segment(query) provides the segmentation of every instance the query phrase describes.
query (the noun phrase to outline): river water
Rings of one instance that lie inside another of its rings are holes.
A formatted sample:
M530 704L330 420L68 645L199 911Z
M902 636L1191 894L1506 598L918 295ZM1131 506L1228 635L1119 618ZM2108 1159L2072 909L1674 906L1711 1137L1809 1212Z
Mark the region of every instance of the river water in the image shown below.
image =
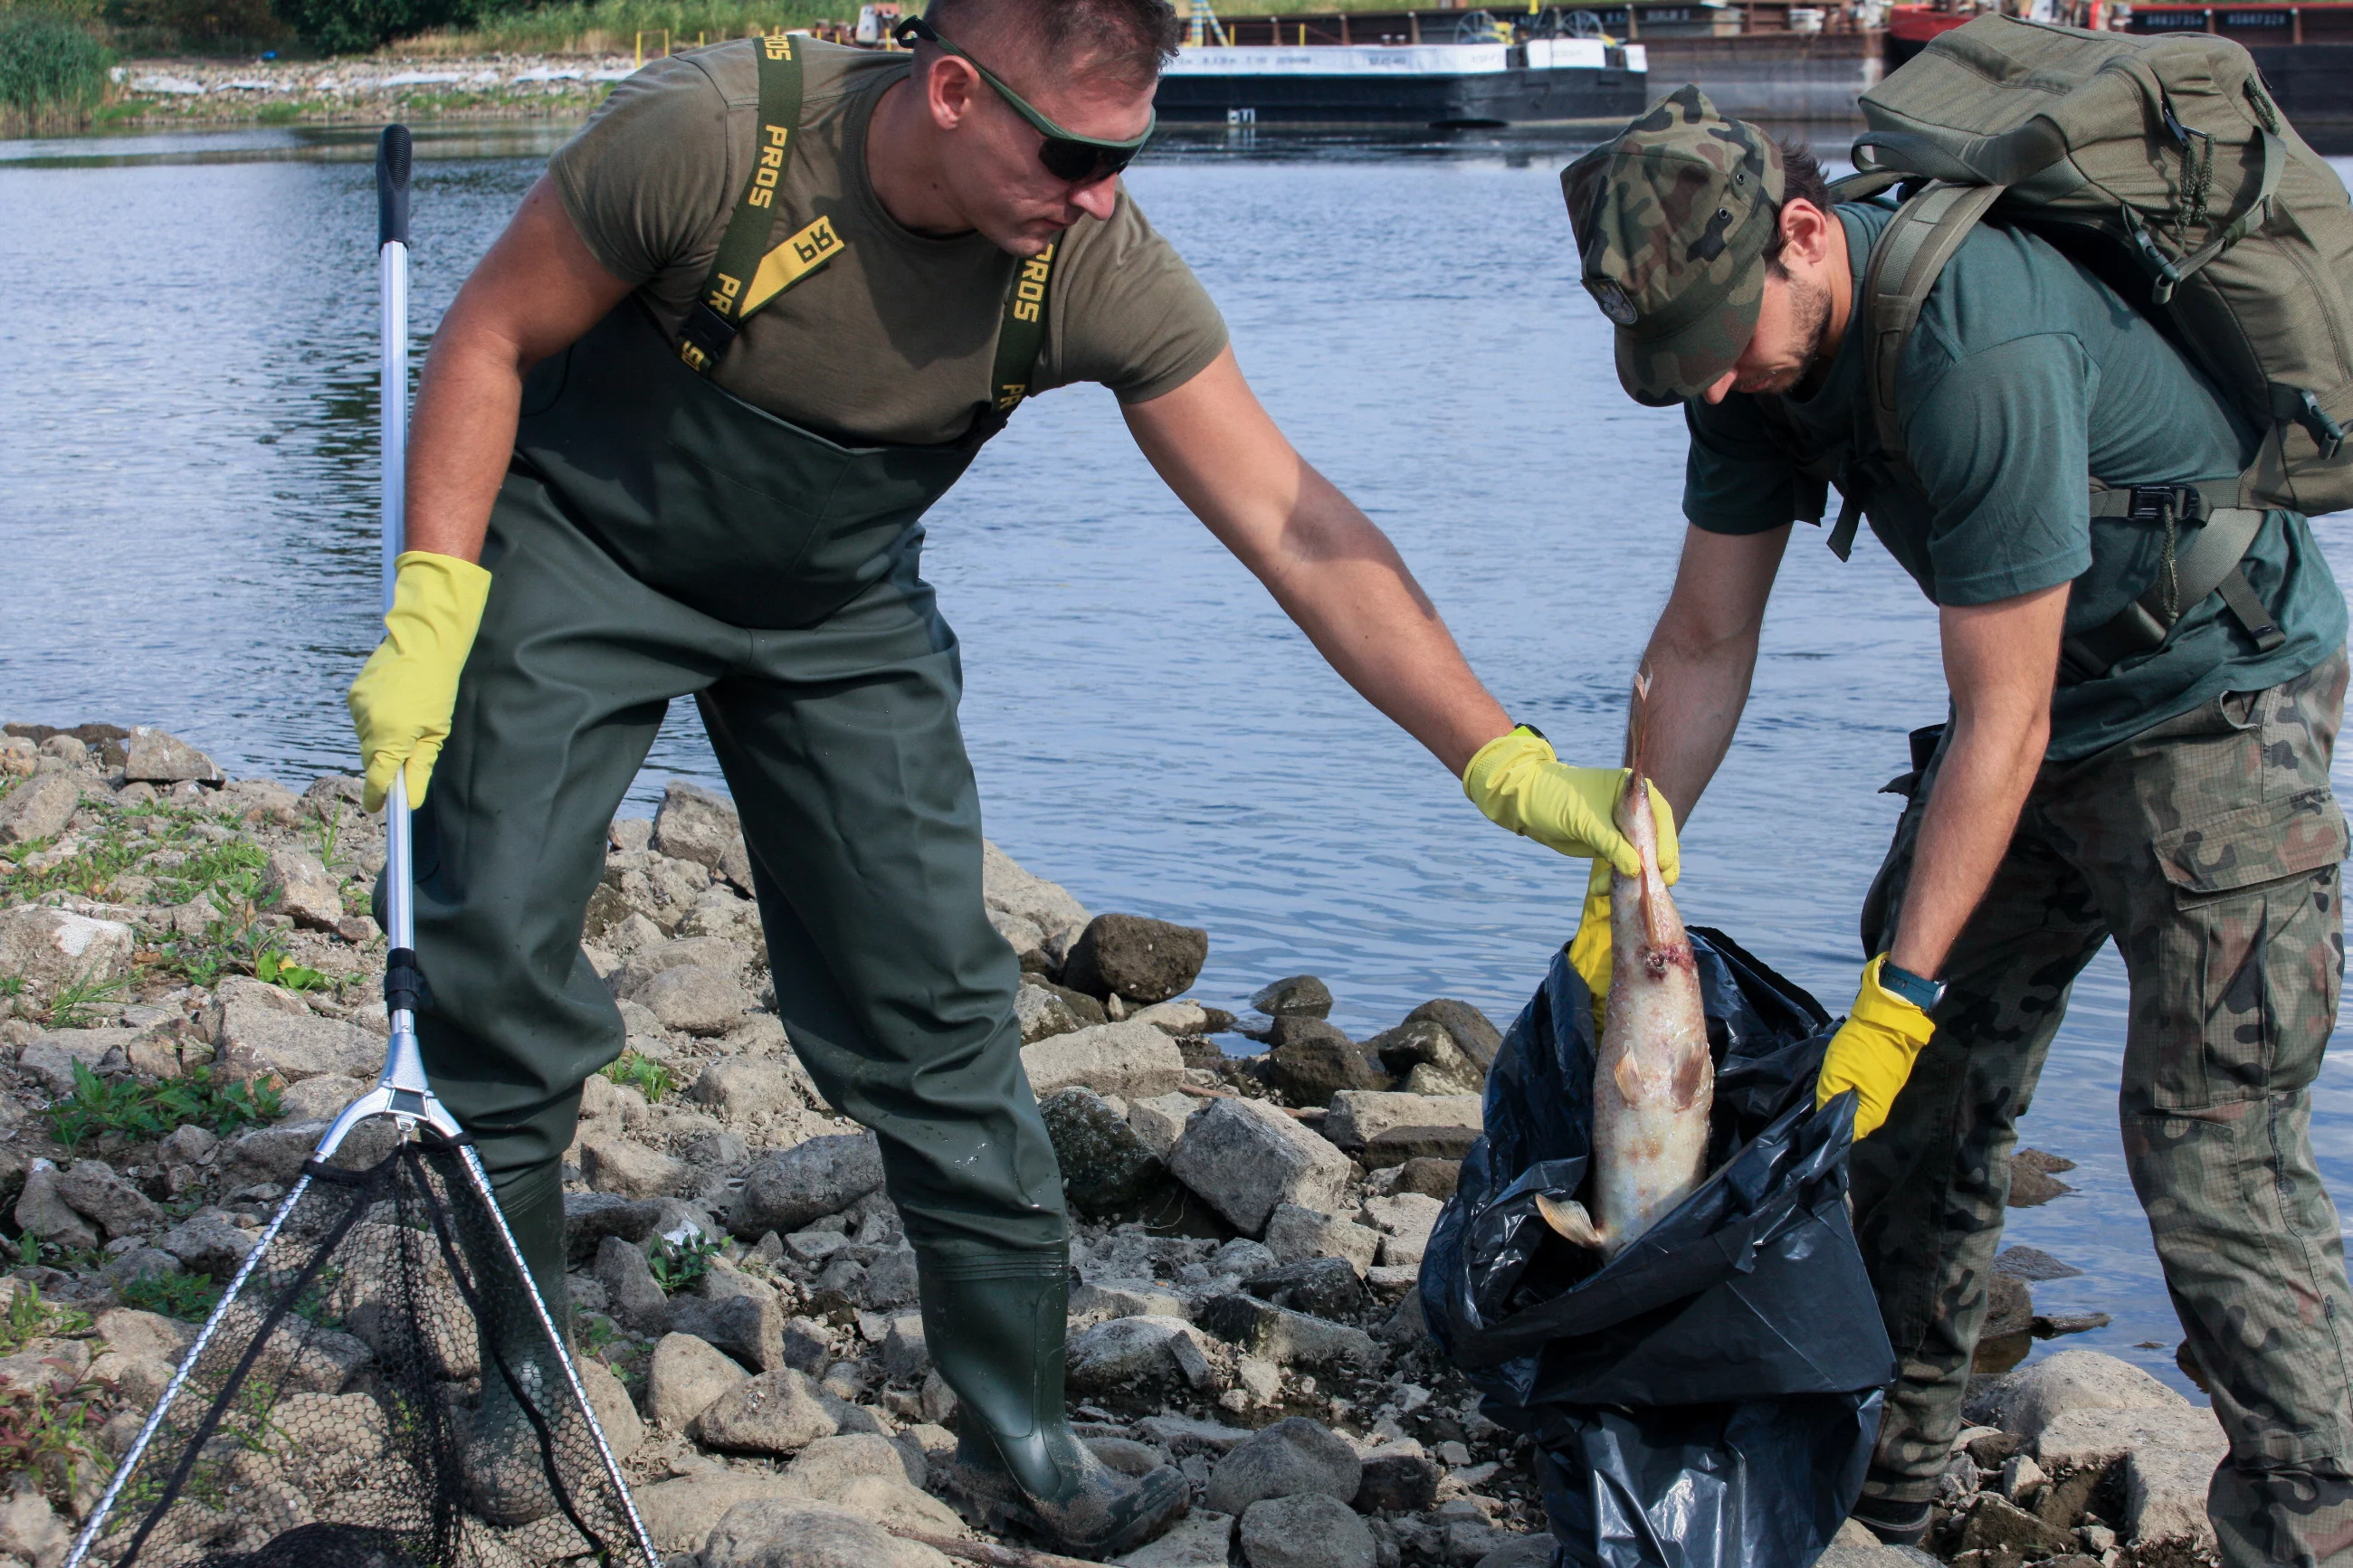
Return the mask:
M231 770L301 784L353 763L342 692L376 638L374 206L367 137L258 131L0 143L0 719L156 723L195 742ZM1212 953L1194 994L1236 1010L1267 979L1312 971L1338 998L1333 1020L1361 1038L1431 995L1465 997L1507 1025L1575 924L1584 868L1487 826L1444 770L1358 700L1149 472L1101 388L1078 387L1033 402L933 516L926 566L965 646L965 724L992 837L1096 910L1134 910L1208 928ZM1276 140L1172 143L1132 171L1131 188L1219 300L1246 374L1297 445L1392 534L1491 688L1572 760L1615 758L1629 676L1669 585L1680 536L1681 416L1628 402L1612 376L1607 325L1580 290L1556 178L1575 143L1504 138ZM1781 574L1742 738L1686 832L1680 903L1842 1009L1859 965L1854 914L1894 823L1907 731L1944 714L1932 613L1868 531L1845 566L1802 529ZM2177 1329L2122 1163L2114 1111L2124 1018L2123 973L2109 952L2079 983L2024 1138L2079 1162L2075 1194L2010 1215L2010 1233L2086 1271L2035 1289L2040 1310L2111 1312L2112 1326L2070 1341L2129 1357L2176 1384ZM420 140L413 316L418 346L561 132L523 126ZM2353 1067L2332 1059L2316 1091L2316 1139L2339 1205L2353 1202ZM648 811L670 775L717 781L691 705L679 705L632 799ZM2341 579L2353 580L2353 528L2321 529Z

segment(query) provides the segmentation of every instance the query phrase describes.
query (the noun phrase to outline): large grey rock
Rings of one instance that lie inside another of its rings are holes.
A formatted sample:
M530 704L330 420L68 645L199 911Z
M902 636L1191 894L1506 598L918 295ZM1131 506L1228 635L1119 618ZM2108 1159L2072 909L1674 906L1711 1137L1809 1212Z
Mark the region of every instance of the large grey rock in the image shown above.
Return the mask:
M1433 1077L1469 1077L1470 1081L1451 1089L1415 1088L1421 1093L1475 1092L1501 1046L1501 1032L1478 1008L1465 1002L1441 998L1416 1006L1397 1026L1367 1042L1367 1047L1391 1071L1410 1078L1426 1067Z
M744 1184L727 1217L730 1230L749 1241L772 1229L785 1235L802 1229L812 1220L840 1212L883 1184L883 1173L877 1139L870 1132L818 1137L757 1159L744 1176Z
M2029 1446L2045 1470L2104 1465L2137 1450L2172 1449L2202 1452L2218 1459L2228 1445L2212 1410L2181 1403L2129 1409L2095 1408L2067 1410L2049 1419Z
M1288 1264L1323 1258L1345 1258L1360 1276L1376 1264L1382 1238L1381 1233L1366 1226L1287 1202L1278 1205L1266 1222L1264 1243L1278 1261Z
M1383 1234L1379 1260L1384 1267L1417 1267L1421 1260L1430 1235L1444 1206L1439 1200L1416 1192L1367 1199L1362 1209L1364 1218Z
M134 949L134 931L127 923L73 913L65 910L38 906L22 906L0 910L0 972L21 977L37 993L52 996L59 986L79 981L100 982L119 978L130 966Z
M1316 1492L1255 1502L1242 1514L1239 1532L1243 1557L1249 1568L1374 1568L1378 1553L1368 1526L1345 1503Z
M657 814L650 846L660 854L702 864L748 892L753 891L748 855L736 811L723 796L684 781L673 780L666 787L663 804Z
M1240 1514L1257 1501L1314 1493L1347 1504L1363 1485L1362 1462L1353 1447L1319 1423L1304 1416L1292 1416L1265 1427L1222 1457L1212 1469L1203 1499L1205 1506L1220 1512Z
M1258 1234L1279 1204L1288 1202L1322 1212L1336 1211L1354 1167L1332 1144L1271 1106L1240 1098L1219 1100L1192 1120L1169 1158L1171 1173L1242 1232Z
M1354 1264L1343 1258L1315 1258L1276 1266L1250 1275L1243 1283L1248 1293L1290 1310L1329 1320L1356 1317L1370 1309L1373 1300Z
M1269 1016L1295 1016L1321 1018L1328 1017L1334 1001L1327 985L1314 974L1302 974L1271 982L1251 995L1249 1005Z
M1198 977L1206 960L1208 944L1208 931L1146 917L1116 913L1095 916L1071 949L1061 983L1099 998L1114 994L1148 1004L1178 996Z
M1418 1443L1409 1439L1362 1456L1362 1481L1351 1505L1362 1511L1418 1512L1430 1508L1435 1500L1441 1474L1440 1467ZM1551 1538L1544 1538L1548 1548Z
M1025 869L991 842L984 840L983 900L992 910L1029 921L1043 932L1050 952L1058 959L1089 921L1089 911L1063 888Z
M1191 1120L1207 1102L1198 1098L1177 1092L1139 1100L1129 1103L1128 1123L1152 1152L1165 1159L1172 1151Z
M2184 1542L2211 1552L2218 1545L2207 1506L2209 1488L2217 1468L2225 1457L2228 1447L2199 1447L2160 1443L2135 1447L2125 1458L2126 1513L2125 1536L2135 1549L2152 1548L2166 1542Z
M840 1494L853 1481L867 1479L881 1479L920 1488L927 1479L927 1467L920 1451L876 1434L860 1433L819 1438L806 1446L790 1463L786 1473L800 1495L822 1500Z
M69 1205L103 1228L110 1240L133 1234L152 1234L164 1228L167 1221L164 1210L120 1175L104 1161L79 1160L57 1175L57 1191Z
M2073 1550L2076 1542L2071 1528L2048 1522L1993 1492L1980 1492L1969 1508L1962 1536L1962 1549L2044 1557Z
M1297 1106L1326 1107L1336 1093L1346 1091L1377 1091L1388 1088L1391 1077L1339 1029L1318 1019L1288 1016L1276 1019L1277 1029L1287 1037L1266 1055L1259 1067L1268 1086Z
M0 798L0 845L12 845L51 838L61 833L79 803L82 792L80 779L71 773L49 773L21 781Z
M1556 1542L1548 1532L1540 1531L1511 1541L1476 1560L1473 1568L1549 1568L1555 1555ZM1883 1564L1842 1564L1826 1554L1817 1559L1814 1568L1904 1568L1904 1564L1893 1562Z
M671 1299L670 1321L671 1329L701 1337L757 1372L774 1371L785 1364L783 1340L784 1314L773 1289L765 1291L735 1290L713 1280L720 1278L716 1269L698 1282L697 1295Z
M2087 1350L2066 1350L2013 1371L1968 1403L1969 1419L2000 1427L2031 1442L2056 1417L2072 1412L2186 1406L2187 1401L2151 1374L2116 1357Z
M576 1145L583 1180L594 1190L640 1200L685 1194L698 1184L695 1171L684 1162L641 1144L617 1130L600 1126L582 1131Z
M754 1500L788 1500L800 1510L817 1506L792 1496L782 1475L761 1471L721 1469L701 1471L657 1484L633 1489L633 1500L657 1551L668 1554L698 1552L713 1534L715 1524L739 1504ZM799 1564L752 1557L763 1568L799 1568Z
M699 965L685 965L663 971L647 983L633 999L647 1008L665 1027L702 1037L723 1035L740 1024L754 1000L730 974Z
M1246 1294L1236 1293L1217 1297L1203 1304L1196 1316L1202 1328L1248 1352L1281 1364L1313 1368L1368 1365L1378 1360L1378 1347L1365 1331L1284 1309Z
M1155 1541L1111 1561L1120 1568L1228 1568L1237 1521L1234 1517L1197 1507Z
M615 996L636 1001L654 978L672 969L695 965L732 976L751 959L751 947L726 938L705 936L647 943L607 980Z
M1039 1109L1059 1162L1068 1200L1081 1214L1090 1216L1109 1215L1134 1204L1166 1184L1166 1164L1116 1109L1091 1089L1073 1086L1041 1097Z
M1100 1025L1049 1037L1021 1049L1021 1061L1034 1091L1041 1097L1068 1087L1082 1087L1132 1100L1172 1092L1183 1081L1184 1059L1174 1038L1146 1024L1129 1021Z
M618 1378L600 1362L585 1354L576 1359L576 1369L596 1420L617 1460L626 1460L642 1442L646 1426Z
M199 1033L212 1041L232 1077L252 1077L266 1074L290 1084L320 1075L373 1079L382 1068L385 1043L349 1022L315 1016L294 994L246 977L224 981L196 1023Z
M735 1451L776 1454L791 1454L819 1438L836 1435L842 1427L813 1382L804 1373L787 1367L759 1374L728 1390L702 1412L696 1424L696 1434L706 1446Z
M1085 1017L1059 989L1023 984L1016 992L1015 1012L1024 1047L1055 1036L1068 1034L1105 1019Z
M59 1519L37 1486L26 1485L13 1491L0 1504L0 1551L35 1568L57 1568L69 1552L75 1536L68 1522Z
M729 1508L711 1530L701 1556L702 1568L950 1568L949 1559L934 1548L898 1536L883 1525L851 1510L790 1497L745 1500Z
M162 1235L156 1245L190 1269L226 1282L258 1244L258 1234L243 1229L215 1215L197 1215Z
M689 1098L710 1108L713 1113L727 1121L744 1122L818 1104L813 1086L797 1062L728 1058L711 1063L689 1089Z
M1400 1092L1351 1090L1335 1094L1321 1130L1323 1136L1345 1151L1360 1150L1382 1134L1399 1128L1454 1126L1476 1132L1482 1125L1482 1097L1476 1094L1434 1096Z
M657 1232L665 1206L656 1200L633 1200L614 1193L565 1193L564 1201L568 1261L574 1268L590 1264L598 1257L603 1242L612 1237L635 1244L644 1244Z
M189 781L216 784L225 782L223 773L209 757L183 741L162 731L135 726L124 742L126 759L123 765L126 782L163 784Z
M595 1259L595 1276L605 1290L608 1311L624 1327L637 1333L651 1335L667 1331L670 1315L670 1300L652 1275L643 1247L610 1235L603 1239Z
M100 1229L65 1202L58 1190L58 1173L46 1163L30 1169L14 1208L14 1216L20 1230L70 1249L95 1248L101 1239Z
M1068 1341L1066 1374L1071 1386L1082 1392L1095 1393L1172 1384L1180 1381L1198 1386L1207 1383L1209 1368L1192 1324L1179 1318L1145 1316L1116 1319L1082 1331Z
M291 917L298 925L332 932L345 918L340 884L317 858L303 850L283 847L268 851L261 890L277 910Z
M699 1337L670 1332L657 1342L649 1363L646 1383L646 1413L659 1426L682 1433L718 1398L749 1379L749 1374L733 1360Z
M112 1051L127 1052L141 1038L141 1031L118 1026L54 1029L22 1048L17 1059L19 1071L40 1081L55 1095L70 1094L77 1087L76 1065L96 1071Z

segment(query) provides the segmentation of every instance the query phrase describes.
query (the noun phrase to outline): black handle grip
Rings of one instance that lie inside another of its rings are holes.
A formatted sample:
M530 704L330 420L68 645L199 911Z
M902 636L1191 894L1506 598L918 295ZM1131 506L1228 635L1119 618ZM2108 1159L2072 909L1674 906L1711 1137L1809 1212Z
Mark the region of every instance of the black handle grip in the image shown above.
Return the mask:
M411 133L404 124L387 125L380 140L375 167L379 211L379 247L395 241L406 245L409 239L409 205L412 146Z

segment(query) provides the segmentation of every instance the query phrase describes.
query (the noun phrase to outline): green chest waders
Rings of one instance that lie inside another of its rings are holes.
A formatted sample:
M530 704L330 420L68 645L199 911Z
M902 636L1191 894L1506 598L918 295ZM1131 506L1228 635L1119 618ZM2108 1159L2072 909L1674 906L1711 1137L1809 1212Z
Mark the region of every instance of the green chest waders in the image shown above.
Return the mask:
M581 1082L625 1044L614 999L580 945L610 822L676 696L694 695L743 817L779 1015L826 1102L876 1131L891 1194L916 1249L931 1357L960 1398L965 1443L952 1473L975 1506L1099 1557L1132 1548L1183 1511L1189 1491L1173 1469L1135 1483L1104 1468L1070 1434L1061 1402L1068 1236L1058 1169L1019 1062L1013 954L985 916L978 797L955 716L962 682L955 642L918 574L923 517L1026 394L1041 336L1053 252L1019 265L1010 281L990 391L964 439L937 447L847 447L735 399L708 379L746 317L839 249L822 223L766 248L797 118L797 63L782 37L761 43L760 150L699 307L675 343L633 300L528 377L512 467L494 508L483 558L494 583L418 832L418 947L436 994L419 1038L437 1089L476 1139L508 1208L526 1210L534 1275L561 1282L565 1265L556 1161L568 1150L601 1185L598 1123L575 1138ZM749 1241L765 1226L740 1198L727 1217Z

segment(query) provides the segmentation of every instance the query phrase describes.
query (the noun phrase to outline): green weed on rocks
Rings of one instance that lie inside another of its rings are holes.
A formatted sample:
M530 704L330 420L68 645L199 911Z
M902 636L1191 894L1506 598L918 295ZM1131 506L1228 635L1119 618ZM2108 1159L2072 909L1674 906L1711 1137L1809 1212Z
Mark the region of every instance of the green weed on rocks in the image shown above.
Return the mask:
M626 1050L620 1058L602 1069L602 1076L614 1084L637 1089L649 1103L657 1103L675 1088L674 1079L666 1067L633 1050Z
M224 1137L275 1118L282 1110L277 1089L239 1081L215 1081L210 1066L198 1066L181 1078L149 1084L130 1079L103 1079L79 1060L74 1065L74 1090L39 1110L57 1142L69 1149L92 1137L116 1131L140 1142L158 1141L178 1126L194 1123Z

